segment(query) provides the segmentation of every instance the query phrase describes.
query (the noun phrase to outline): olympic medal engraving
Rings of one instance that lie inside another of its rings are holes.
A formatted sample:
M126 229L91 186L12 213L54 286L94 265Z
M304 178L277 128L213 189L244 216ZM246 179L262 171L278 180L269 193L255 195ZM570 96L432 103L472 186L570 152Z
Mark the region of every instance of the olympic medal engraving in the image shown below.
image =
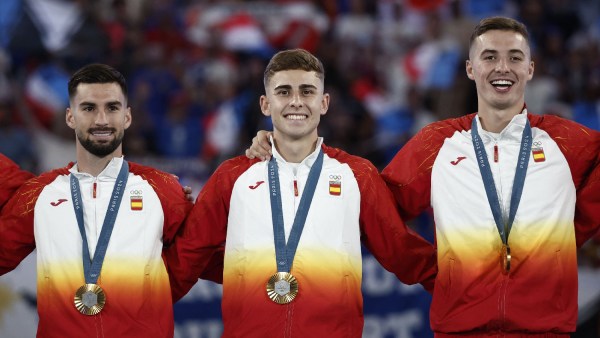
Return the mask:
M104 292L101 287L95 284L85 284L78 289L75 294L74 300L74 304L78 311L82 314L91 316L100 313L105 305L106 301L106 296Z
M285 272L278 272L270 277L266 284L266 288L267 294L272 301L279 304L287 304L294 300L298 293L298 283L296 279L292 274Z

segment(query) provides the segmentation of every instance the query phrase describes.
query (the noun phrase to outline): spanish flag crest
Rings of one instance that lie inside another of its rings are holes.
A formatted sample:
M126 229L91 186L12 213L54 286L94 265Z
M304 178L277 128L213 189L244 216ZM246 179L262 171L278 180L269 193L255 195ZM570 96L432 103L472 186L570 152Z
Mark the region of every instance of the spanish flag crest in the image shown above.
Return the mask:
M338 174L330 174L329 177L329 191L330 195L336 196L340 196L342 191L342 176Z
M138 195L139 196L135 196L133 194L130 198L130 202L131 210L134 211L138 211L143 210L143 197Z
M545 155L543 148L540 146L538 147L536 147L532 148L532 153L534 162L544 162L546 158Z

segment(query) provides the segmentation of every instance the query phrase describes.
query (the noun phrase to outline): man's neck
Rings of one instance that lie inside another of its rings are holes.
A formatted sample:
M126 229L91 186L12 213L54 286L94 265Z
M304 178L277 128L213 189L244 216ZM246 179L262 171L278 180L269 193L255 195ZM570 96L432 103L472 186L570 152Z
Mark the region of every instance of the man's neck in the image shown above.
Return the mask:
M293 163L300 163L314 151L317 143L317 137L311 139L305 140L292 140L286 139L282 137L278 137L275 134L274 138L275 146L280 155L288 162Z
M491 110L479 110L478 115L483 129L490 132L495 133L501 133L504 129L516 115L520 114L522 111L520 108L518 111L513 109L508 110Z
M120 150L117 150L111 154L104 157L99 157L92 154L84 150L83 152L78 149L77 158L77 168L79 172L89 174L95 177L99 175L107 166L113 158L122 156Z

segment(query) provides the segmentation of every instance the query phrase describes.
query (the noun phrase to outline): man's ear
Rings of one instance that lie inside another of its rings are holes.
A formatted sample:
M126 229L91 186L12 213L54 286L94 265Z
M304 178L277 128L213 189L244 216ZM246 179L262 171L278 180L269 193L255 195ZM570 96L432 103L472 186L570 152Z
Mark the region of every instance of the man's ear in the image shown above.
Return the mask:
M66 112L65 119L66 123L71 129L75 129L75 124L74 117L72 113L71 108L67 107L69 108L66 108Z
M132 118L131 109L130 107L127 107L125 115L125 122L124 129L128 129L132 122Z
M321 115L325 115L327 113L330 101L330 96L328 93L324 93L321 104Z
M472 65L470 60L466 60L465 63L465 68L467 76L469 79L474 80L473 70Z
M261 95L259 101L260 107L263 115L266 116L271 116L271 114L269 110L269 106L268 97L267 99L266 95Z

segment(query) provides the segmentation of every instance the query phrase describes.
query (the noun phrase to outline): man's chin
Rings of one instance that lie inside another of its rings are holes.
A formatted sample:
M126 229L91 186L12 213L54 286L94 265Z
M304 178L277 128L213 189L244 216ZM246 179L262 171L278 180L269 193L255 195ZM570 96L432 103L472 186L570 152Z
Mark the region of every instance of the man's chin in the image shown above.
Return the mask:
M97 157L102 158L106 157L114 153L114 151L118 148L119 144L115 144L110 142L105 142L101 143L95 142L91 143L83 144L83 147L90 153Z

